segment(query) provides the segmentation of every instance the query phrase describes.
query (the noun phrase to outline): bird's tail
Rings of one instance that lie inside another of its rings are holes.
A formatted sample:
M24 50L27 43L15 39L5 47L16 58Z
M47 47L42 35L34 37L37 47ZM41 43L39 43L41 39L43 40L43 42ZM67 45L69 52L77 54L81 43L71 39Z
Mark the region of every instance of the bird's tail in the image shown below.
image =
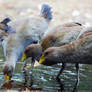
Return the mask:
M52 14L51 7L47 4L43 4L41 10L41 16L45 18L46 20L51 21L52 19Z

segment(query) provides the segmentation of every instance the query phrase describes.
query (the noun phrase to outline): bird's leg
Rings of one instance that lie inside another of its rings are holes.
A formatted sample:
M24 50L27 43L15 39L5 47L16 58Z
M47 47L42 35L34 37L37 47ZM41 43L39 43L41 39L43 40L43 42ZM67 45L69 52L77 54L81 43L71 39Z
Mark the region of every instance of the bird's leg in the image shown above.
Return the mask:
M55 80L59 83L60 87L60 92L63 92L64 90L64 85L61 81L59 77Z
M32 58L31 66L29 74L30 86L31 87L33 83L32 77L32 73L34 66L35 61L33 57Z
M77 87L79 84L79 72L80 74L79 68L79 64L77 62L76 66L77 76Z
M27 63L27 61L24 61L23 68L22 70L25 70Z
M73 92L76 90L77 90L79 83L79 64L78 63L74 66L76 66L77 76L77 80L73 90L75 90Z
M22 71L24 76L25 81L24 84L28 83L27 82L27 78L26 67L27 61L25 61L23 67Z
M66 63L62 63L62 67L59 72L56 78L59 78L60 75L63 71L65 69Z

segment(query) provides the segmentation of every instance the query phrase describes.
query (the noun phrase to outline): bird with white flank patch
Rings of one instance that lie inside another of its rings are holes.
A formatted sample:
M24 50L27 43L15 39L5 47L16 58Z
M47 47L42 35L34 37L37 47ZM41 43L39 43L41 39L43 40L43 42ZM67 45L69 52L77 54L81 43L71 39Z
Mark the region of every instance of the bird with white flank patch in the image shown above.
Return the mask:
M52 16L51 7L49 5L45 4L43 4L42 7L41 11L41 15L39 16L29 17L18 19L15 20L10 22L9 25L13 27L16 31L16 33L8 36L7 39L4 40L3 43L4 52L6 59L3 69L3 72L5 76L5 78L10 79L12 76L15 69L16 63L20 58L21 60L22 54L23 54L26 47L30 44L34 43L38 43L41 38L42 40L42 36L47 29L51 20L52 20Z

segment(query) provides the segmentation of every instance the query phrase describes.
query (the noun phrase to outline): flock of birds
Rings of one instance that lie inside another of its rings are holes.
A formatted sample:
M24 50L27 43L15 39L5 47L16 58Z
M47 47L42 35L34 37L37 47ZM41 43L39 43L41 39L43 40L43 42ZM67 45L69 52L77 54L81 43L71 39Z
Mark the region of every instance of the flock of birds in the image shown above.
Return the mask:
M56 27L50 28L50 23L53 17L52 14L51 8L49 5L45 4L43 4L41 10L41 12L39 16L29 17L18 19L11 21L10 18L6 18L1 22L0 23L0 43L2 44L5 57L6 60L4 65L3 68L3 72L6 79L8 81L10 80L14 72L16 66L16 62L22 59L22 61L27 61L25 60L31 57L32 61L31 64L32 62L31 70L33 69L35 61L36 60L41 64L49 66L59 63L62 63L62 67L59 72L57 76L57 79L63 71L66 65L66 63L74 63L76 67L77 73L77 79L79 82L79 64L92 64L92 53L91 55L92 49L92 29L91 27L87 28L81 24L79 23L73 22L55 26Z

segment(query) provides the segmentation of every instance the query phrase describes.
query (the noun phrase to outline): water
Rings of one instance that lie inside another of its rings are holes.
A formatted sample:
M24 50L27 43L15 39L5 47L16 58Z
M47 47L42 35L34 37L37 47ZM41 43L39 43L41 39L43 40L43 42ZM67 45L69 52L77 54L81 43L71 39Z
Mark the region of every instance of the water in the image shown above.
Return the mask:
M61 64L57 64L59 65L51 66L47 66L41 65L33 69L32 78L33 85L32 85L31 89L40 90L45 90L49 91L54 90L54 91L63 89L66 90L70 90L70 92L72 91L75 86L76 82L77 72L76 74L76 69L74 65L68 65L61 75L60 77L60 81L58 82L56 79L56 74L57 76L59 69L60 71ZM80 68L80 82L78 88L78 90L86 90L86 91L87 92L87 90L91 90L92 90L92 65L81 65ZM10 85L8 88L9 89L17 90L21 90L25 87L24 82L24 77L22 72L23 62L18 62L20 63L17 63L15 71L13 76L12 79L13 83L12 81ZM0 88L7 89L5 82L5 81L2 71L2 67L4 63L5 62L0 62ZM29 84L29 79L27 84L28 86ZM29 72L30 72L30 70L26 70Z

